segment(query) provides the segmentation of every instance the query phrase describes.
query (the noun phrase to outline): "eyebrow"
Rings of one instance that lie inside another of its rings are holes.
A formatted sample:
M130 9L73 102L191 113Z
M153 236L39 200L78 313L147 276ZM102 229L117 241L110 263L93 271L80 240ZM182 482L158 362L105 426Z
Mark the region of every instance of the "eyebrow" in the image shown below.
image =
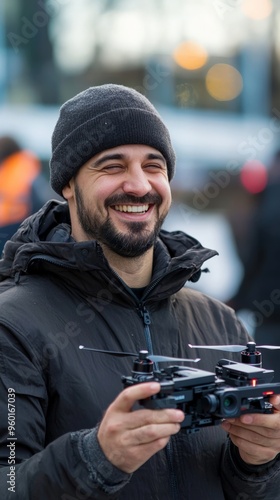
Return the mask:
M111 153L113 154L108 153L103 156L97 160L91 163L91 166L95 168L101 165L107 161L110 160L123 160L127 157L126 156L125 154L115 153ZM150 153L145 156L145 160L155 160L157 159L162 161L166 164L166 161L163 155L159 153Z

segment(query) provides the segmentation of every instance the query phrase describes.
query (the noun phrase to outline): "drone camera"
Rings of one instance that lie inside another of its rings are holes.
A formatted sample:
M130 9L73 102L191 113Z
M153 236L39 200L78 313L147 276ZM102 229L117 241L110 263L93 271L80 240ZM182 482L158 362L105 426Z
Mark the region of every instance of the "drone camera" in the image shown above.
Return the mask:
M230 417L236 415L238 411L239 405L238 397L233 393L226 393L222 394L209 394L204 396L202 402L202 408L205 413L220 415L224 417Z

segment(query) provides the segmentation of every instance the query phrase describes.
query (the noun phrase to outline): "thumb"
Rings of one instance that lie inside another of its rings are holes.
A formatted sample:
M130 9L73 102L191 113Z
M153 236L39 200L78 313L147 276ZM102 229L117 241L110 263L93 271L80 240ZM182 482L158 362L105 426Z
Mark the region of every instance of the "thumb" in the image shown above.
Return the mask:
M145 399L159 392L160 390L160 384L157 382L146 382L144 383L139 383L125 389L118 395L113 404L116 410L126 412L130 411L133 406L138 400Z
M277 411L280 411L280 395L275 395L270 398L270 402Z

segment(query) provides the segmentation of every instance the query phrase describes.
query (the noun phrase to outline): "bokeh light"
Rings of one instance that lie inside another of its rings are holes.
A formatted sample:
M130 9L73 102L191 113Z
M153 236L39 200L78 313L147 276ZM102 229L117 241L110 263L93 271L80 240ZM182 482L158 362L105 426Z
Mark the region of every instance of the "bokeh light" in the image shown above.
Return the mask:
M243 80L241 75L239 71L234 67L228 64L216 64L211 67L207 73L205 82L208 93L215 99L219 101L229 101L234 99L241 93L243 86Z
M175 50L173 54L174 59L178 65L185 69L191 70L195 70L200 68L204 66L207 60L208 56L207 52L203 46L195 42L191 41L187 41L180 44Z
M244 14L248 17L254 20L261 20L267 18L272 13L273 7L271 0L244 0L241 5L241 8Z
M257 160L250 160L245 163L242 168L240 172L240 180L242 185L248 192L252 194L256 194L262 192L265 188L267 184L268 175L267 170L264 164Z

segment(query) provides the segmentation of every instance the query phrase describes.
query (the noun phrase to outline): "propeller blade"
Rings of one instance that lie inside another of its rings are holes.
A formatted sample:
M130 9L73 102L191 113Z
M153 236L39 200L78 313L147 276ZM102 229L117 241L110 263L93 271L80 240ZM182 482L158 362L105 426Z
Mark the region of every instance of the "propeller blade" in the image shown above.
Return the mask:
M210 346L196 345L188 344L189 347L192 348L210 349L215 350L219 350L231 352L240 352L243 350L247 349L247 346L237 345L208 345Z
M267 349L274 350L280 349L280 344L279 346L267 345L262 345L258 346L255 347L259 348L263 348Z
M196 362L200 361L200 358L193 359L179 358L169 357L157 355L148 355L147 357L151 360L155 362L166 362L170 361L183 362L192 362L196 363Z
M187 362L197 362L201 359L200 358L192 359L176 358L157 355L149 355L147 351L143 351L141 352L146 353L146 357L152 361L155 362L162 362L175 361L180 362L178 361ZM79 349L84 350L94 351L94 352L112 355L120 357L130 356L137 357L139 356L139 353L123 352L116 351L100 350L102 349L89 348L82 345L81 346L80 344Z
M100 353L112 355L120 357L131 356L137 357L139 355L135 353L126 352L112 351L98 349L90 348L81 345L80 344L79 349L92 351Z
M249 346L241 345L195 345L189 344L187 345L191 348L196 348L205 349L220 350L230 352L240 352L244 350L247 350ZM256 346L255 344L254 348L257 349L262 348L266 349L275 350L280 349L280 345L276 346L270 345L260 345Z

